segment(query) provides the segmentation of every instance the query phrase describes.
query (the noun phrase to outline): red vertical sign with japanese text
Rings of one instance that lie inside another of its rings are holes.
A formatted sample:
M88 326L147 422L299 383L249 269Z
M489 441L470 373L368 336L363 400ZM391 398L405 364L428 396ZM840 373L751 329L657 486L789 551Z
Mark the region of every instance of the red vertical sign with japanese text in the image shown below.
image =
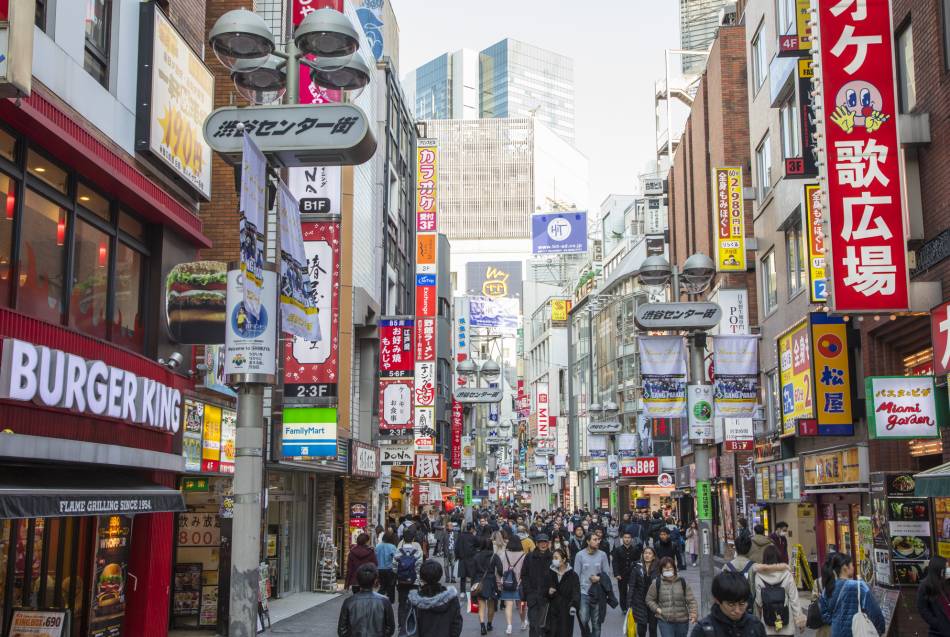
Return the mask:
M299 104L310 104L335 103L341 101L341 91L318 86L311 81L309 68L305 65L299 65ZM343 13L343 0L292 0L292 24L295 29L311 12L326 8L330 8ZM307 58L312 60L316 57L308 54Z
M829 222L828 260L831 304L835 312L877 312L906 310L908 306L908 273L902 203L893 42L890 4L888 0L818 0L820 59L820 117L824 130L824 148L827 171L827 218Z
M461 445L464 415L464 406L453 399L452 404L451 431L451 467L457 469L461 467Z

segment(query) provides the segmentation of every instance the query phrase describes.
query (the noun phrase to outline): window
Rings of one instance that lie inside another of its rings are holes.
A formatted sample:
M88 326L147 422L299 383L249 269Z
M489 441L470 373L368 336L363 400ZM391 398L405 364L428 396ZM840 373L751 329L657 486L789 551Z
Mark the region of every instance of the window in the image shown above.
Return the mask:
M777 282L774 250L771 250L761 261L761 288L763 292L763 304L764 314L769 314L777 308L778 302Z
M765 382L763 386L765 414L764 431L760 430L755 431L756 436L768 433L780 430L779 393L778 370L772 370L765 373Z
M758 197L760 201L764 199L771 189L771 165L770 142L769 134L767 133L756 149L756 164L758 193Z
M801 142L799 129L798 108L793 94L780 108L780 120L781 130L783 159L796 158L801 157Z
M47 10L48 0L36 0L35 9L35 26L39 28L42 32L47 32Z
M11 256L14 220L16 209L16 182L8 175L0 172L0 202L3 202L3 214L0 218L0 306L9 304L12 271L11 264Z
M47 322L58 323L62 321L68 214L66 210L28 188L22 210L20 229L18 268L18 286L16 307L20 312Z
M901 112L911 112L916 105L916 91L914 61L912 24L908 24L897 36L897 58L898 86Z
M757 92L764 82L768 71L768 62L766 58L766 47L763 31L763 25L761 25L752 40L751 45L753 92Z
M89 335L104 339L108 338L108 328L106 317L108 286L109 236L84 220L78 220L75 228L72 287L69 314L69 325Z
M796 33L796 0L776 0L777 4L777 31L778 35L792 35Z
M806 275L804 249L801 220L785 231L785 239L788 292L789 298L794 297L806 288Z
M85 53L84 68L91 75L104 87L108 87L109 57L111 18L111 0L86 0L85 35Z

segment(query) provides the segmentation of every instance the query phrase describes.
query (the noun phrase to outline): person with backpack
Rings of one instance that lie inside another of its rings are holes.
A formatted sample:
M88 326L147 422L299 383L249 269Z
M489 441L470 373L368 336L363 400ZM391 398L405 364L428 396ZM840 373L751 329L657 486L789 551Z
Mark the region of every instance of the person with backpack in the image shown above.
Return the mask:
M377 578L377 569L374 564L366 563L356 569L355 578L358 590L344 601L339 615L337 633L338 637L392 637L396 629L392 604L386 597L373 591Z
M687 637L689 623L698 620L698 603L690 587L677 573L675 558L666 556L660 560L659 567L660 575L651 584L647 593L646 602L651 611L656 615L660 637Z
M617 581L620 605L623 612L626 613L628 607L627 605L629 573L634 563L639 559L641 551L639 544L634 542L629 531L624 531L621 542L612 550L612 562L613 574Z
M650 586L658 574L656 553L652 547L647 546L642 549L640 559L631 566L627 590L627 608L632 610L639 637L658 637L656 617L646 604L646 596Z
M823 593L819 598L819 605L825 624L830 624L832 637L875 637L872 632L876 629L878 635L883 634L885 627L885 620L878 603L865 582L853 579L855 572L854 564L850 554L834 553L827 559L822 572ZM868 619L872 625L868 627Z
M770 545L763 552L763 566L778 565L781 570L768 570L757 566L753 589L754 597L754 614L762 620L767 635L794 635L797 631L803 631L805 627L805 616L800 606L797 585L788 565L782 562L779 548Z
M505 634L512 635L512 619L514 607L520 603L521 572L525 555L520 539L516 534L509 532L505 549L500 552L498 556L502 563L502 574L497 579L496 583L500 592L499 598L504 607L507 626ZM521 630L527 630L527 623L522 615Z
M925 576L918 590L917 599L917 608L921 617L928 625L928 637L944 637L950 634L950 577L950 570L946 559L935 555L929 562Z
M404 630L406 617L409 610L408 595L419 584L419 570L424 559L422 547L416 540L416 531L412 527L404 531L403 538L394 554L392 563L396 576L396 586L398 594L398 619L401 635Z
M414 637L460 637L463 623L458 592L454 587L445 587L440 582L444 571L438 560L430 559L424 562L420 568L421 586L419 590L412 590L409 594L410 609L406 629L407 635Z
M491 538L483 536L479 538L479 550L474 558L474 572L471 590L472 597L477 599L478 605L478 611L482 635L486 635L488 630L492 630L492 623L495 612L495 601L497 597L496 577L502 575L502 567L500 559L494 552Z
M722 571L713 580L711 590L714 602L710 613L699 621L691 632L690 637L764 637L766 634L764 625L758 618L748 612L749 584L744 577L735 572Z

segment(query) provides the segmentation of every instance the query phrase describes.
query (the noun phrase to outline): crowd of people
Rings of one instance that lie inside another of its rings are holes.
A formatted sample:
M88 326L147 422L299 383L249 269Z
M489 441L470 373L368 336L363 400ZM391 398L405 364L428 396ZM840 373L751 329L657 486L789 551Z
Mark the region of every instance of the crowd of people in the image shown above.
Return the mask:
M752 637L802 634L806 627L816 629L820 637L862 637L866 634L884 634L885 619L867 584L855 578L852 557L842 553L831 553L823 566L818 590L800 595L789 561L786 523L779 522L771 535L740 518L732 557L712 580L712 608L701 609L698 595L680 573L698 562L698 529L694 523L680 527L670 513L624 514L619 520L599 512L553 510L534 513L501 507L475 509L467 522L461 507L449 514L430 512L390 520L386 528L377 527L378 544L371 549L369 534L360 534L349 556L346 583L353 591L342 607L338 631L340 637L460 637L465 611L477 614L481 636L491 634L502 615L505 635L526 630L528 637L572 637L576 621L584 637L599 637L608 608L619 608L640 637ZM943 558L934 558L920 591L918 610L931 627L930 635L950 635L950 569ZM868 632L853 632L860 623Z

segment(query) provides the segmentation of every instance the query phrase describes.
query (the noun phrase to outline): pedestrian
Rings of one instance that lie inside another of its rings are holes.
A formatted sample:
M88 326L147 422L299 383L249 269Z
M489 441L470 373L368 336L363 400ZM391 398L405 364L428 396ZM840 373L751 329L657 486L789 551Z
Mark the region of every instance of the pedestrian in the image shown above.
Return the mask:
M440 563L432 558L424 562L420 568L421 587L417 590L412 590L408 596L415 622L415 630L411 632L413 621L411 617L406 631L414 637L460 637L463 623L458 592L453 586L447 588L440 583L444 572Z
M370 564L377 565L377 558L374 549L369 546L370 536L366 533L360 533L357 537L356 543L351 549L347 557L347 575L345 581L345 587L354 589L354 593L359 587L356 580L356 573L358 568L364 564Z
M677 561L677 555L678 551L676 546L671 537L669 529L665 528L659 529L658 539L654 544L658 559L669 557Z
M522 591L527 608L527 622L529 629L529 637L541 637L544 629L544 618L548 610L548 583L552 576L551 572L552 555L548 536L544 533L537 533L534 539L536 548L526 555L521 572Z
M396 585L398 596L398 624L401 635L404 631L406 618L409 608L408 597L410 592L417 587L419 580L419 571L424 560L422 548L416 540L416 532L414 528L407 528L403 533L403 538L393 556L392 565L396 575Z
M697 563L698 553L698 527L696 521L690 523L685 535L685 549L690 558L690 565L695 567Z
M655 550L651 547L643 547L640 559L631 566L627 590L628 594L627 607L632 610L634 618L638 627L638 637L658 637L656 617L645 601L650 586L657 576L657 560Z
M374 592L378 573L376 566L367 563L360 566L355 572L355 581L358 589L344 601L339 616L337 633L339 637L392 637L396 629L392 603L384 596Z
M751 542L751 534L749 530L748 521L744 516L740 516L737 520L738 524L738 529L736 535L737 539L740 537L747 537Z
M394 530L389 530L383 534L381 542L376 546L375 550L378 569L379 584L380 592L387 597L392 604L395 604L395 590L396 578L395 571L393 567L393 559L396 549L396 536Z
M496 584L499 591L499 601L503 604L507 625L505 634L512 635L512 620L514 608L519 605L521 599L520 595L521 571L525 555L520 539L516 534L508 532L506 547L500 552L498 556L502 563L502 572L497 578ZM522 622L521 630L527 630L526 617L521 617Z
M656 616L660 637L687 637L689 623L697 621L698 605L692 590L682 578L678 575L674 557L663 557L659 563L660 577L656 578L651 584L646 597L647 604Z
M771 541L779 551L780 561L784 563L789 563L788 542L788 530L789 526L785 521L780 521L776 524L775 531L769 537Z
M928 637L945 637L950 635L950 569L945 558L934 555L929 562L925 576L918 590L917 599L917 609L922 619L927 623L929 628Z
M460 586L460 592L465 594L467 581L471 579L474 583L474 557L478 550L479 540L474 533L475 529L474 524L470 522L466 524L464 529L459 535L456 548L456 556L458 563L458 575Z
M776 546L768 546L763 553L763 565L777 565L781 570L767 570L756 567L754 583L754 614L763 621L767 635L795 635L796 629L801 632L805 629L806 618L801 609L797 587L793 576L787 563L782 562L779 550Z
M583 526L579 525L574 528L573 535L568 543L568 547L570 554L571 566L576 569L576 557L579 553L583 552L587 544L586 538Z
M628 607L627 600L627 589L631 567L640 557L640 547L634 543L629 530L625 530L620 543L612 550L612 564L613 572L618 584L618 592L621 608L625 613Z
M852 556L842 553L832 553L827 558L822 571L822 583L824 591L819 600L819 604L825 624L831 625L831 637L852 637L852 622L860 607L871 621L880 635L884 633L885 620L877 601L865 582L853 579L855 572Z
M765 534L765 527L761 524L754 525L754 534L751 539L752 543L752 547L748 555L749 559L756 563L762 563L763 559L763 551L767 546L772 545L772 541Z
M501 574L501 563L494 551L492 543L489 537L480 537L479 550L474 559L474 576L472 586L472 595L477 598L479 610L479 617L482 635L487 635L487 631L492 629L492 623L495 612L495 601L497 597L496 576Z
M456 529L455 522L450 519L446 520L442 538L442 544L441 549L444 557L446 581L449 583L457 583L456 574L456 567L457 557L456 553L458 545L459 532Z
M522 549L526 555L535 550L536 546L533 537L529 532L528 528L522 525L518 530L518 536L522 545Z
M712 584L713 605L709 614L700 620L691 633L691 637L762 637L766 635L765 628L760 620L748 612L749 585L745 578L735 572L723 571L714 577Z
M548 580L548 587L547 591L548 605L544 624L546 637L573 637L574 619L579 612L581 605L581 597L579 577L571 567L567 551L563 549L556 549L553 553L550 569L552 575Z
M652 544L655 546L659 539L660 530L666 527L660 511L653 511L653 518L649 525L648 534Z
M606 555L600 548L601 539L598 534L592 534L588 539L587 548L576 555L574 567L580 582L580 592L581 598L579 614L579 620L582 626L582 632L586 628L589 632L584 633L592 637L600 637L601 624L600 619L599 605L596 601L591 599L590 592L591 586L599 584L601 577L601 573L608 573L610 568Z

